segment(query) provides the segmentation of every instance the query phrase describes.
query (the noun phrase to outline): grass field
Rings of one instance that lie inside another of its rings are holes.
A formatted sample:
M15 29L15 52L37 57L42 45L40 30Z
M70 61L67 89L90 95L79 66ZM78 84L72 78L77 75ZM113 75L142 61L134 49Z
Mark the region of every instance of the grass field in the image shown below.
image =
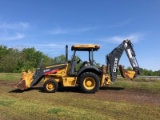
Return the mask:
M101 88L97 93L93 94L86 94L82 93L78 88L67 88L57 91L59 92L49 94L43 92L41 83L36 87L27 91L22 92L17 90L13 87L15 83L19 80L21 74L0 73L0 120L30 120L28 119L48 120L52 119L59 120L159 120L160 116L160 81L156 80L140 80L131 81L119 80L110 86L105 88Z

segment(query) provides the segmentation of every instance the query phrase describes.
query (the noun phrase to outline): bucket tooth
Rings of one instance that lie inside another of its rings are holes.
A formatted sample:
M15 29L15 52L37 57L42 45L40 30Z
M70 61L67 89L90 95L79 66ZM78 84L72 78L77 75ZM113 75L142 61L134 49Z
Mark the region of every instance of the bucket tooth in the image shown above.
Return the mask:
M18 82L16 86L16 88L20 89L21 90L25 90L26 88L26 84L25 80L22 80Z
M122 77L128 79L132 80L135 76L136 72L134 71L124 69L120 64L119 69Z

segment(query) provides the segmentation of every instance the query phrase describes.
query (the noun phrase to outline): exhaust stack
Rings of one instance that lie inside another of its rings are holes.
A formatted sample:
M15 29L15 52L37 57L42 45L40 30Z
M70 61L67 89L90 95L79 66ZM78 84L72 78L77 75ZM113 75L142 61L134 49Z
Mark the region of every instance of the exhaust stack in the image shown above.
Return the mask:
M66 45L66 51L65 49L66 55L66 63L68 63L68 45Z

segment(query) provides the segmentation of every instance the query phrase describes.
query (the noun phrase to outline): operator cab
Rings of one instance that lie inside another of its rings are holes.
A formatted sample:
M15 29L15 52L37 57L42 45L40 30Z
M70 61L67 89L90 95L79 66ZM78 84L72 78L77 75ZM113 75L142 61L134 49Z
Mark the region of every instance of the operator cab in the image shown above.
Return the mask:
M89 66L94 64L94 57L93 52L98 50L100 49L100 45L94 44L76 44L78 45L73 45L71 48L71 49L73 52L73 54L70 65L70 75L76 76L78 71L77 72L76 68L81 61L81 65L79 67L80 69L85 66ZM77 51L88 52L88 61L83 61L82 63L82 61L76 54Z

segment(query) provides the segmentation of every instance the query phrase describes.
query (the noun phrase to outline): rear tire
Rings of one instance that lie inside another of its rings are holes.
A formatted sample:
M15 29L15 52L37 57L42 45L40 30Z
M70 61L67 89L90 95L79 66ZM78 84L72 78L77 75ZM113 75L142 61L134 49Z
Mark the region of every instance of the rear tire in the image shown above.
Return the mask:
M90 72L87 72L83 73L80 77L79 81L80 83L80 87L83 92L88 93L94 93L98 91L100 86L100 82L98 76L94 73Z
M46 81L43 86L45 92L50 93L55 93L58 89L58 84L55 80L51 79L50 79Z

